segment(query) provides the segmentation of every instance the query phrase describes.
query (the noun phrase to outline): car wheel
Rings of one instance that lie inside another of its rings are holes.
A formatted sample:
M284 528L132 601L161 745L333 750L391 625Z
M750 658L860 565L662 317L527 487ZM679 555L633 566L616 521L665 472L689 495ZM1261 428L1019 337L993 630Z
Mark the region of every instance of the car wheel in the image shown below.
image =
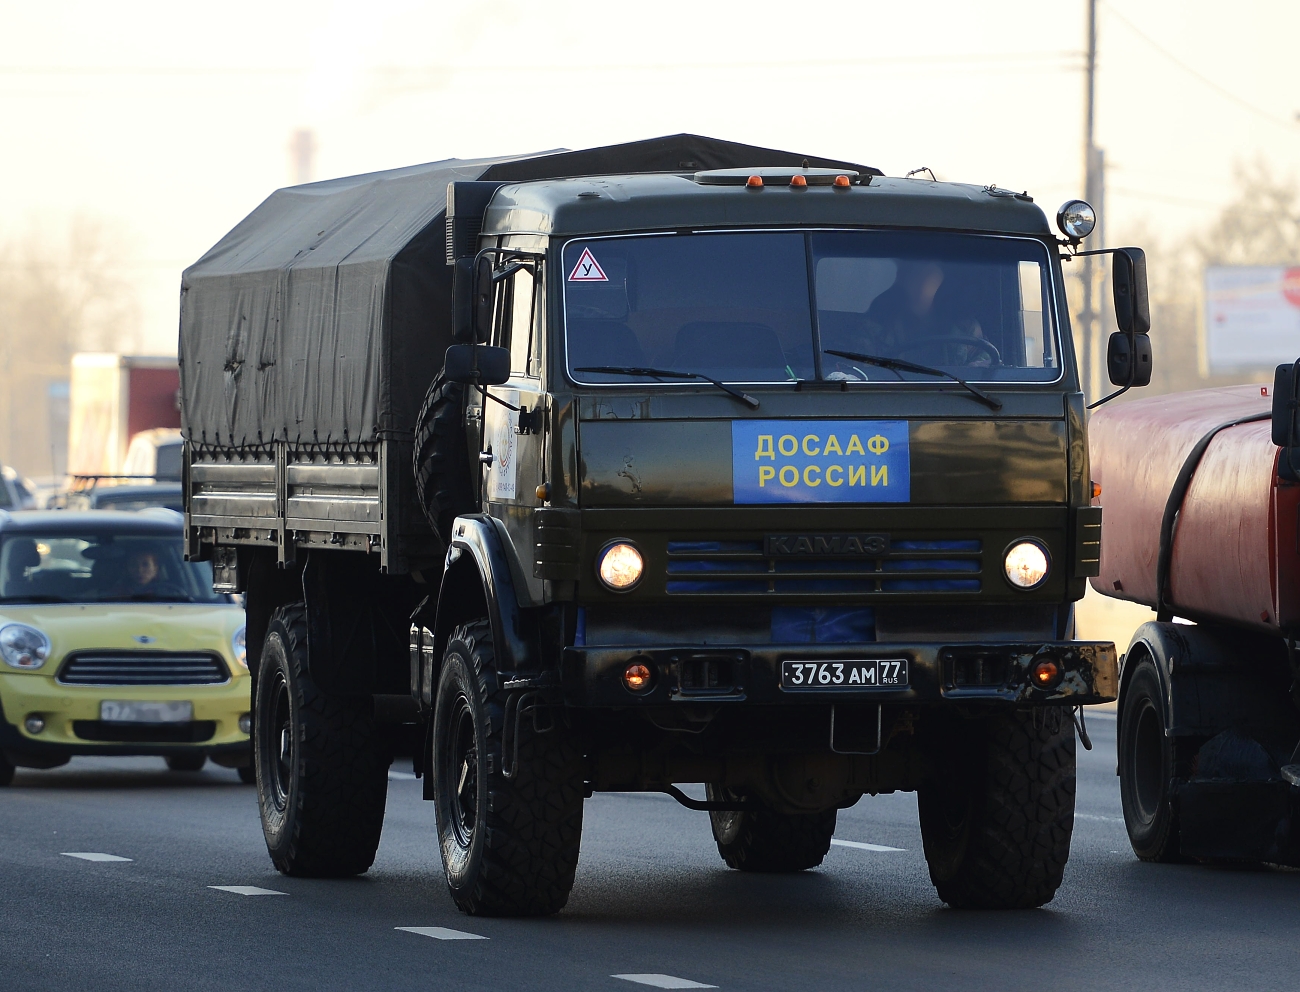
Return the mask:
M720 854L728 866L741 871L762 872L794 872L810 869L820 865L829 850L837 819L837 809L810 814L785 814L762 808L751 811L710 811L712 831ZM708 785L705 792L709 801L727 801L741 798L739 794L718 786Z
M1178 823L1171 799L1174 758L1173 741L1165 736L1164 699L1158 672L1151 658L1143 653L1124 689L1120 704L1118 755L1121 799L1126 827L1133 851L1144 861L1173 862L1181 860Z
M448 641L443 660L433 718L431 768L439 844L450 894L460 910L471 914L525 916L547 915L561 910L573 885L580 847L584 791L583 754L560 709L535 693L510 693L499 687L489 621L481 620L456 628Z
M371 700L330 695L321 691L309 675L306 612L302 603L277 609L271 616L261 658L254 711L253 758L263 830L274 867L287 875L337 877L361 874L372 865L379 842L385 811L389 757L373 718Z
M950 719L927 730L935 773L918 787L918 803L924 851L933 883L942 901L958 909L1028 909L1050 902L1061 882L1070 851L1074 812L1076 769L1073 722L1067 709L1054 707L1012 712L976 719Z
M244 784L256 784L256 769L251 763L249 765L238 767L237 771L240 782Z
M15 766L9 762L4 753L0 750L0 787L8 786L12 783L15 773Z
M197 772L203 769L207 760L206 756L201 750L192 752L183 752L167 755L165 759L168 769L175 772Z

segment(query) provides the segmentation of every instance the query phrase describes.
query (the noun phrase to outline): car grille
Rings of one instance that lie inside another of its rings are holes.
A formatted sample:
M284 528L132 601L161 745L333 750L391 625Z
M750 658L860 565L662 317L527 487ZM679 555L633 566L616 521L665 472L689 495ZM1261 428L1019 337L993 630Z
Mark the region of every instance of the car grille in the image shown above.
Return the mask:
M130 652L88 652L71 655L57 677L61 684L106 686L121 685L206 685L223 683L229 680L229 673L223 661L215 654L197 653Z
M881 556L827 557L767 557L762 541L668 541L666 592L677 595L742 594L800 595L913 593L918 592L977 593L981 590L982 546L980 539L945 539L941 540L895 540Z

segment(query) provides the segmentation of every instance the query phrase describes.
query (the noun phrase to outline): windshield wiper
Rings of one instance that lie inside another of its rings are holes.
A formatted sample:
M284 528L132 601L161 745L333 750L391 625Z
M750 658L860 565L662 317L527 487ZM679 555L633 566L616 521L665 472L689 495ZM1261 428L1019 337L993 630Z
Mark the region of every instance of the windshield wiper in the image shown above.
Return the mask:
M945 377L958 383L971 393L975 398L995 411L1000 410L1003 405L1001 401L988 395L957 375L940 369L897 359L838 350L824 349L824 353L861 362L896 371L908 371Z
M35 604L44 603L67 603L71 601L63 597L51 595L43 594L39 595L13 596L0 597L0 602L11 603L31 603Z
M661 378L694 379L707 381L756 410L760 404L758 400L748 394L733 388L721 381L701 373L696 373L641 367L600 366L575 368L574 372L587 372Z

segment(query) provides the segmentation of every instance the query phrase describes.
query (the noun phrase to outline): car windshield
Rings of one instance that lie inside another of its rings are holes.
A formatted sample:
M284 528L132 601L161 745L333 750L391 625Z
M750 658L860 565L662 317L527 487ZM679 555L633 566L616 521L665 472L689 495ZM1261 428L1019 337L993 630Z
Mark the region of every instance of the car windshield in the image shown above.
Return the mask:
M1059 350L1050 307L1049 257L1045 245L1033 239L939 233L866 231L716 233L584 239L569 242L563 250L567 361L573 381L591 383L635 381L627 375L574 371L595 366L649 367L701 374L732 382L777 382L817 378L853 381L942 381L921 371L885 367L828 353L839 351L933 367L969 380L992 382L1051 382L1060 376Z
M6 535L0 543L0 602L58 603L137 602L226 603L230 599L213 591L210 564L184 561L181 537L155 534L59 532L46 535L27 533Z

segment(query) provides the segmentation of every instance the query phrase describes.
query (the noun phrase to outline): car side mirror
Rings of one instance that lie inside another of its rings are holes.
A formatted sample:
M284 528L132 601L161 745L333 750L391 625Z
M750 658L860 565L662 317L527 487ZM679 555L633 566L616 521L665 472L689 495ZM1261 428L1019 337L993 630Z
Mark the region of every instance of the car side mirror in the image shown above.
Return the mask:
M1109 338L1107 352L1107 368L1110 381L1113 385L1140 387L1149 385L1152 374L1152 350L1149 337L1145 334L1130 334L1116 331Z
M495 298L495 283L494 279L495 267L491 256L485 254L477 260L473 277L474 286L472 299L473 329L476 341L482 343L490 340Z
M1119 330L1130 334L1143 335L1149 332L1151 326L1145 254L1141 248L1130 247L1114 250L1112 280L1116 320Z
M1271 438L1273 443L1282 449L1278 463L1278 473L1281 478L1291 481L1300 481L1300 474L1297 470L1300 465L1300 403L1297 398L1300 387L1300 359L1295 363L1276 366L1272 397Z
M490 346L461 344L451 346L447 349L444 365L444 376L451 381L479 386L498 385L507 382L510 376L511 355L508 349Z

